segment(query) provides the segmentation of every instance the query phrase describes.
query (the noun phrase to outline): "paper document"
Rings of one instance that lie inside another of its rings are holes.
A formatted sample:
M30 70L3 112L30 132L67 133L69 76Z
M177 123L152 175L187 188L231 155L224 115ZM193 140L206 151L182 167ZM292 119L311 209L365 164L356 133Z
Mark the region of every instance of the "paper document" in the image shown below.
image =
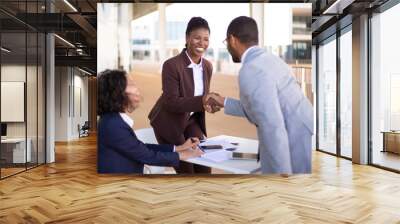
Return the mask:
M232 158L232 152L221 149L219 150L210 150L205 152L201 157L215 162L220 162L228 160Z
M206 141L199 144L199 146L217 145L221 145L223 148L221 149L226 149L235 148L238 146L236 145L235 145L226 140L206 140Z

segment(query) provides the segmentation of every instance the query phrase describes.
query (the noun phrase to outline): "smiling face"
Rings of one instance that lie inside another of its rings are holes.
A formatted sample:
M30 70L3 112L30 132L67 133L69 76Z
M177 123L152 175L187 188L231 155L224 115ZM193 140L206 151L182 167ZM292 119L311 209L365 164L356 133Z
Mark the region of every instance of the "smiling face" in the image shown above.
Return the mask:
M208 30L208 29L203 28L199 28L190 32L188 36L186 36L186 40L187 50L188 51L190 55L192 55L196 57L202 57L209 45L209 38L210 34Z
M132 77L127 76L127 85L125 91L126 95L127 95L129 100L129 104L128 111L131 112L137 108L138 108L141 100L141 97L140 92L133 79L132 78Z

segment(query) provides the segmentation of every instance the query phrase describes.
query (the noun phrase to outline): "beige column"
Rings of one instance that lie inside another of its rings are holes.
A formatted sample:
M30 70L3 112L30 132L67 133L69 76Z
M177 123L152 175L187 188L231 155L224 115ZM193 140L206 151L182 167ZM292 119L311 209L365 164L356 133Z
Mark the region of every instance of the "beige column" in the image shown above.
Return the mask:
M359 164L367 164L368 160L368 42L367 38L368 32L368 19L367 15L363 15L353 20L352 29L352 71L353 75L352 84L352 96L353 94L352 105L352 162Z
M264 18L265 20L264 13L264 3L249 3L250 11L250 17L252 17L256 21L259 33L259 46L264 46Z
M167 54L166 56L166 3L158 3L159 19L159 28L158 26L159 32L159 57L160 63L163 63L166 58Z
M53 33L48 33L46 36L46 81L46 159L45 163L51 163L55 162L55 146L54 142L55 134L55 42ZM54 12L54 6L50 2L46 2L46 7L49 9L48 12Z
M118 53L119 63L118 67L128 71L132 70L131 64L132 60L131 41L131 22L133 19L133 4L129 3L119 3L118 6L118 43L118 49L119 49Z

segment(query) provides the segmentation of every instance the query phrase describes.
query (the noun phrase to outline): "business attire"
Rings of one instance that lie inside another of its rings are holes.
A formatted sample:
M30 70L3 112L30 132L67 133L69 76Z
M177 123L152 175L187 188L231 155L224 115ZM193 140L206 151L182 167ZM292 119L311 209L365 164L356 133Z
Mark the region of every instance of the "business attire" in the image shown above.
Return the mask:
M178 153L174 152L174 145L165 145L145 144L138 139L135 134L133 128L133 121L125 113L109 113L101 116L98 126L98 155L97 153L98 164L97 168L99 173L143 173L144 164L159 166L177 166L179 163L179 157Z
M262 173L311 173L311 144L313 132L313 109L311 104L302 92L293 75L290 67L282 60L278 57L269 53L258 47L254 46L245 51L242 57L242 66L239 72L239 78L240 100L235 100L230 98L226 98L225 103L225 114L245 117L252 123L256 125L259 142L259 154L261 162L261 169Z
M188 55L185 48L180 54L165 61L162 68L162 94L152 109L148 116L150 123L154 130L157 141L161 144L164 143L178 145L183 144L188 137L197 137L202 140L206 135L205 114L202 99L204 94L209 92L210 83L212 72L212 64L202 57L199 64L194 63ZM175 168L178 173L211 173L210 168L181 161L179 166Z

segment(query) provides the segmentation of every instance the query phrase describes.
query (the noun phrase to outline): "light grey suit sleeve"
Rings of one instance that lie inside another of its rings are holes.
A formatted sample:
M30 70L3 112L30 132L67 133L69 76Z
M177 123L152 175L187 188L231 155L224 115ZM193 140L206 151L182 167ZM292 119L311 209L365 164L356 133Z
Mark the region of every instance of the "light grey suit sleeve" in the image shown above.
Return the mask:
M243 106L240 101L241 100L238 100L230 98L227 97L225 102L224 109L224 113L228 115L243 117L246 117L246 115L244 111Z
M261 160L265 162L262 168L263 172L284 173L292 173L288 135L285 124L283 114L281 110L278 94L278 90L275 78L265 72L253 66L249 66L242 71L244 75L240 79L240 86L242 103L245 108L247 114L256 125L258 134Z

